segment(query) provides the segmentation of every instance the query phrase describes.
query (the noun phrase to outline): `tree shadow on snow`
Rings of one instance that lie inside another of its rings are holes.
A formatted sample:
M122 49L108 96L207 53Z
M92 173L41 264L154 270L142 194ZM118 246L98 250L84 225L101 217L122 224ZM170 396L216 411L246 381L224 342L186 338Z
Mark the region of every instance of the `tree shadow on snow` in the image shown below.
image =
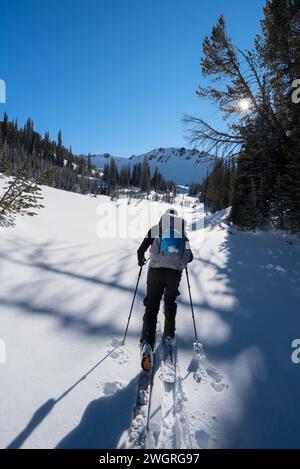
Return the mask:
M116 304L116 313L120 315L120 321L111 322L110 317L99 322L90 319L90 316L97 316L102 320L101 309L107 312L107 308L112 302L106 303L107 298L116 291L128 295L128 311L135 287L135 278L131 286L121 280L121 275L128 272L128 257L133 257L132 249L123 250L115 249L96 255L87 255L79 250L87 246L55 242L50 240L35 244L18 238L7 240L5 246L0 251L0 259L10 263L29 268L33 271L27 278L20 277L21 282L17 283L15 288L11 288L9 294L2 293L0 297L0 304L4 307L14 307L25 313L48 316L59 321L60 326L67 328L74 328L83 333L94 335L106 333L112 335L122 334L126 324L127 317L124 313L124 300L120 295L120 312ZM75 300L85 293L88 285L95 287L78 314L72 310ZM55 281L53 298L43 300L40 292L47 292ZM137 293L136 306L139 301L141 305L144 294L140 288ZM72 282L72 288L61 289L65 278ZM51 261L52 253L58 253L63 251L56 262ZM112 270L110 277L106 276L106 266L116 266ZM97 292L97 286L105 288L105 294Z
M56 449L80 449L117 448L122 433L127 430L130 426L132 418L132 414L135 398L135 392L137 384L137 375L126 387L116 392L112 395L106 396L91 402L86 409L78 426L73 430L57 445Z
M7 447L7 449L19 449L22 445L34 431L50 413L56 404L57 404L62 400L76 387L82 382L100 365L119 347L117 345L110 351L82 376L66 390L56 399L52 398L47 401L38 409L36 411L26 426L21 432Z
M85 334L94 335L102 334L115 335L122 335L126 324L127 315L132 299L138 274L138 268L131 284L123 283L120 275L128 273L128 258L137 255L130 248L120 254L120 250L116 249L102 253L98 256L93 255L87 256L80 252L80 248L85 246L54 242L50 240L34 244L15 237L10 248L8 242L0 253L0 258L8 262L33 269L34 275L28 276L29 280L23 279L21 284L17 284L15 290L10 291L10 295L0 295L0 302L1 307L14 307L25 313L37 315L45 315L59 321L59 325L65 328L74 328ZM97 323L89 318L98 311L101 319L101 310L106 310L110 303L105 301L112 295L116 298L115 292L124 293L129 300L124 314L124 299L120 296L120 307L116 306L115 314L120 314L120 320L112 323L110 317ZM105 295L98 293L94 290L87 300L79 314L74 314L72 307L75 302L76 297L80 298L87 285L105 287ZM57 291L51 299L41 300L40 293L48 291L52 281L56 282L60 278L63 283L64 278L78 282L70 289L66 288L61 291L58 284ZM146 267L136 295L135 310L144 310L142 301L145 295L146 285ZM62 251L63 258L58 262L51 262L51 253ZM116 266L110 279L105 276L105 264ZM190 305L187 301L181 299L181 305L185 307ZM89 274L92 260L95 273ZM71 301L71 306L68 312L68 301ZM22 251L22 259L17 253ZM132 334L129 329L128 335ZM201 305L196 303L196 307Z
M202 295L202 303L195 308L196 319L201 315L201 308L216 313L227 326L231 334L223 341L204 343L206 354L212 361L226 367L236 395L236 408L232 407L232 413L226 416L224 426L225 446L233 448L284 448L300 446L298 427L300 408L299 366L295 366L291 360L291 341L300 336L300 318L299 311L300 289L300 252L298 243L292 246L273 234L259 233L237 233L232 235L228 234L220 249L226 256L225 266L221 267L210 260L202 260L204 268L206 263L216 271L208 284L206 279L205 288L201 281L201 273L197 275L192 274L193 289L198 290L198 297ZM231 304L222 306L222 300L226 297L233 300ZM226 286L225 291L218 290L218 279ZM209 286L209 295L205 289ZM212 301L215 285L215 296Z

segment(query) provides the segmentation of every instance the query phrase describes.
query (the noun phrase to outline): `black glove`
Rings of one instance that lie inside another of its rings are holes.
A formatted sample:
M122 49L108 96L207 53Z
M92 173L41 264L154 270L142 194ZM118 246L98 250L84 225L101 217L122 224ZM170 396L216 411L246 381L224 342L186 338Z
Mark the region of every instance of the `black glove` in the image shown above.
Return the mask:
M140 267L144 265L146 262L145 256L142 254L138 254L138 266L140 266Z

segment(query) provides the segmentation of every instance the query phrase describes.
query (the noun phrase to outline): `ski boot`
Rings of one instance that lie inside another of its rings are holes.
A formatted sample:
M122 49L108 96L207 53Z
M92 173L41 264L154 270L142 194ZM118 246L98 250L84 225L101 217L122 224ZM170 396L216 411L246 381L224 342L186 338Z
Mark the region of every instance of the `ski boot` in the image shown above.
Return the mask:
M153 365L153 352L151 344L147 343L143 343L141 347L141 366L144 371L150 371Z

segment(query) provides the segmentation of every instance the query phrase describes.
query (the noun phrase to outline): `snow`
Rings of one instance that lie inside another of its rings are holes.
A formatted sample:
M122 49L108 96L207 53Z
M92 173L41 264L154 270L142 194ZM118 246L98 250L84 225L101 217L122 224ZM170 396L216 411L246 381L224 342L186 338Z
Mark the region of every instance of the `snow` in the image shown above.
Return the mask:
M152 217L157 219L167 205L150 201L132 204L141 220L140 235L136 238L98 239L96 230L99 220L99 204L110 204L115 216L128 200L112 202L104 196L93 198L44 187L45 206L36 217L19 217L15 227L1 228L0 263L1 275L0 307L0 347L6 351L6 363L1 363L0 412L0 447L33 448L121 448L130 446L128 435L131 424L140 364L138 343L143 312L142 300L145 293L146 269L143 271L125 347L121 345L138 272L136 250L143 235L149 227L149 218L144 216L146 211L152 209ZM205 228L193 230L196 218L204 215L187 208L188 228L195 259L189 269L198 335L204 347L206 359L193 360L193 329L185 276L181 281L177 323L177 360L175 382L166 383L169 371L160 366L155 376L151 408L150 431L147 438L148 447L171 448L226 448L299 447L298 424L300 409L299 367L291 361L292 341L300 336L299 302L300 296L300 242L279 233L244 233L226 225L226 212L205 216ZM161 313L157 330L161 333L163 318Z
M118 167L127 166L133 167L136 163L143 163L145 157L148 159L152 175L154 173L156 166L161 174L168 180L173 180L179 184L188 184L194 182L200 183L212 169L216 158L195 149L190 149L170 147L171 148L163 148L155 149L149 152L139 155L134 155L129 158L125 158L113 156L107 154L101 155L91 155L91 162L98 168L103 169L104 165L110 162L111 158L114 158Z

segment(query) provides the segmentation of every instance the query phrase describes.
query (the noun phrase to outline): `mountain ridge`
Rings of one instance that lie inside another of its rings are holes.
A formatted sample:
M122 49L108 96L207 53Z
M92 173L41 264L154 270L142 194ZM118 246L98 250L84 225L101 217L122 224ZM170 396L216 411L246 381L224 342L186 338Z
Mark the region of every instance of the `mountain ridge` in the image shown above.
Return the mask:
M144 158L148 158L149 163L152 175L157 166L159 172L168 180L173 180L179 184L187 184L195 182L200 182L209 174L213 167L216 157L205 153L195 149L188 149L184 147L160 147L139 155L132 155L128 158L115 156L108 153L100 154L93 154L85 155L90 157L92 163L99 169L103 169L104 165L110 162L111 158L114 158L119 168L128 165L132 167L136 164L144 162Z

